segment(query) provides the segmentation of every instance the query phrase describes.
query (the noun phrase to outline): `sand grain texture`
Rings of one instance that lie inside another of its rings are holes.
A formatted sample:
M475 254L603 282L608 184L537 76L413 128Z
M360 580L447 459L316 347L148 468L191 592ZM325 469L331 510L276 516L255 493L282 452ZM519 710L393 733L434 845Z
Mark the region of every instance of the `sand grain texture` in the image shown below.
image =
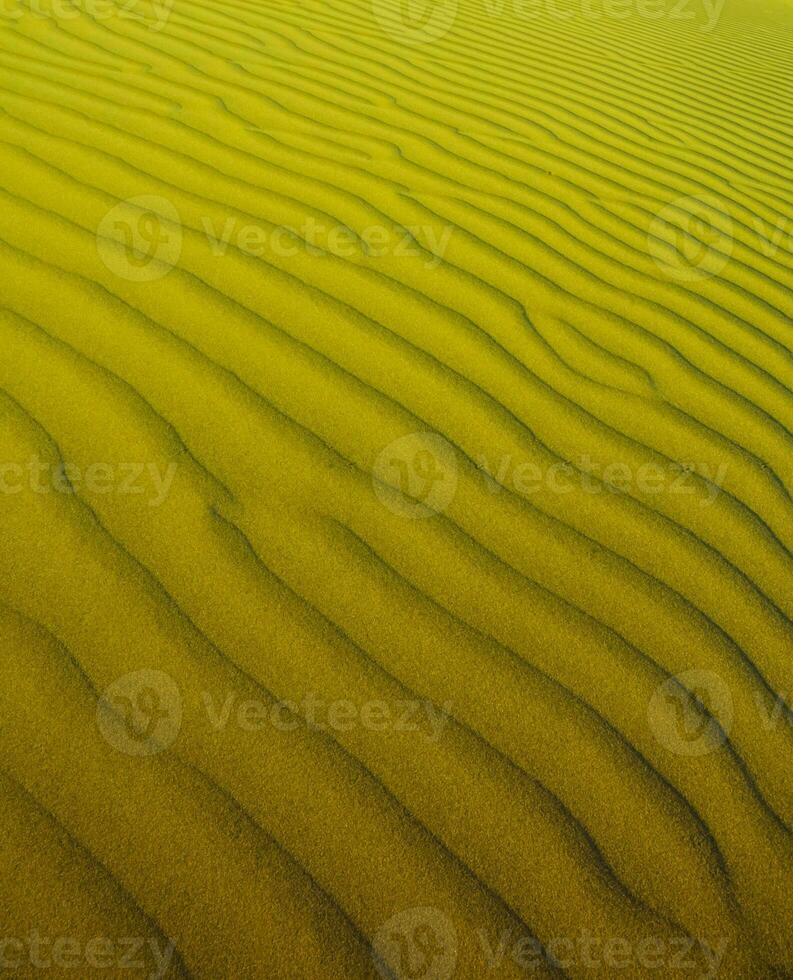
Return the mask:
M425 6L388 0L175 0L171 3L16 0L0 19L0 700L0 956L12 975L427 979L527 976L793 977L793 716L788 708L793 648L793 5L727 0L713 25L703 2L686 17L602 14L602 5L440 0ZM123 937L141 937L134 966L121 963ZM55 937L70 937L72 965L52 952ZM32 957L31 930L50 941Z

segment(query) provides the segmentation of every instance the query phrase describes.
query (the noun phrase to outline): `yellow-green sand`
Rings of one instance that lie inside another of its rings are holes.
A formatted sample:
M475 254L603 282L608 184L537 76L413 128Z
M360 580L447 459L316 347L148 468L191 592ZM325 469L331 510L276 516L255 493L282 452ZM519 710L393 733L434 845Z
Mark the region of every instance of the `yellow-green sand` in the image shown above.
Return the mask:
M781 0L4 0L0 17L0 976L470 980L530 977L780 978L793 976L793 195L793 5Z

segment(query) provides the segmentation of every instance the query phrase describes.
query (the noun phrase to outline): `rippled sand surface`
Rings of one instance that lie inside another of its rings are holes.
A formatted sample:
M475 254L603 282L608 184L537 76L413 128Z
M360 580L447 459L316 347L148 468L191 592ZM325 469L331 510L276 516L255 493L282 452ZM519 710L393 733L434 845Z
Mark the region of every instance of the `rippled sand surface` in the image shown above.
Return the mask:
M553 0L4 0L0 39L0 974L18 976L434 980L537 977L783 978L793 976L793 424L793 7L788 0Z

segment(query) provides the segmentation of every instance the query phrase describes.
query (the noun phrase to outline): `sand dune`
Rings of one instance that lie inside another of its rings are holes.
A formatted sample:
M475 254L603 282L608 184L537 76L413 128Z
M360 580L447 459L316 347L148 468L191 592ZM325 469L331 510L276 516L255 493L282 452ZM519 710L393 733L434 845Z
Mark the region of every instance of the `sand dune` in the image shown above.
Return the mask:
M396 980L539 976L784 977L793 974L793 714L789 709L793 644L793 7L780 0L435 0L303 0L7 0L0 25L0 631L5 652L0 697L0 859L8 898L0 904L0 965L19 976L390 977Z

